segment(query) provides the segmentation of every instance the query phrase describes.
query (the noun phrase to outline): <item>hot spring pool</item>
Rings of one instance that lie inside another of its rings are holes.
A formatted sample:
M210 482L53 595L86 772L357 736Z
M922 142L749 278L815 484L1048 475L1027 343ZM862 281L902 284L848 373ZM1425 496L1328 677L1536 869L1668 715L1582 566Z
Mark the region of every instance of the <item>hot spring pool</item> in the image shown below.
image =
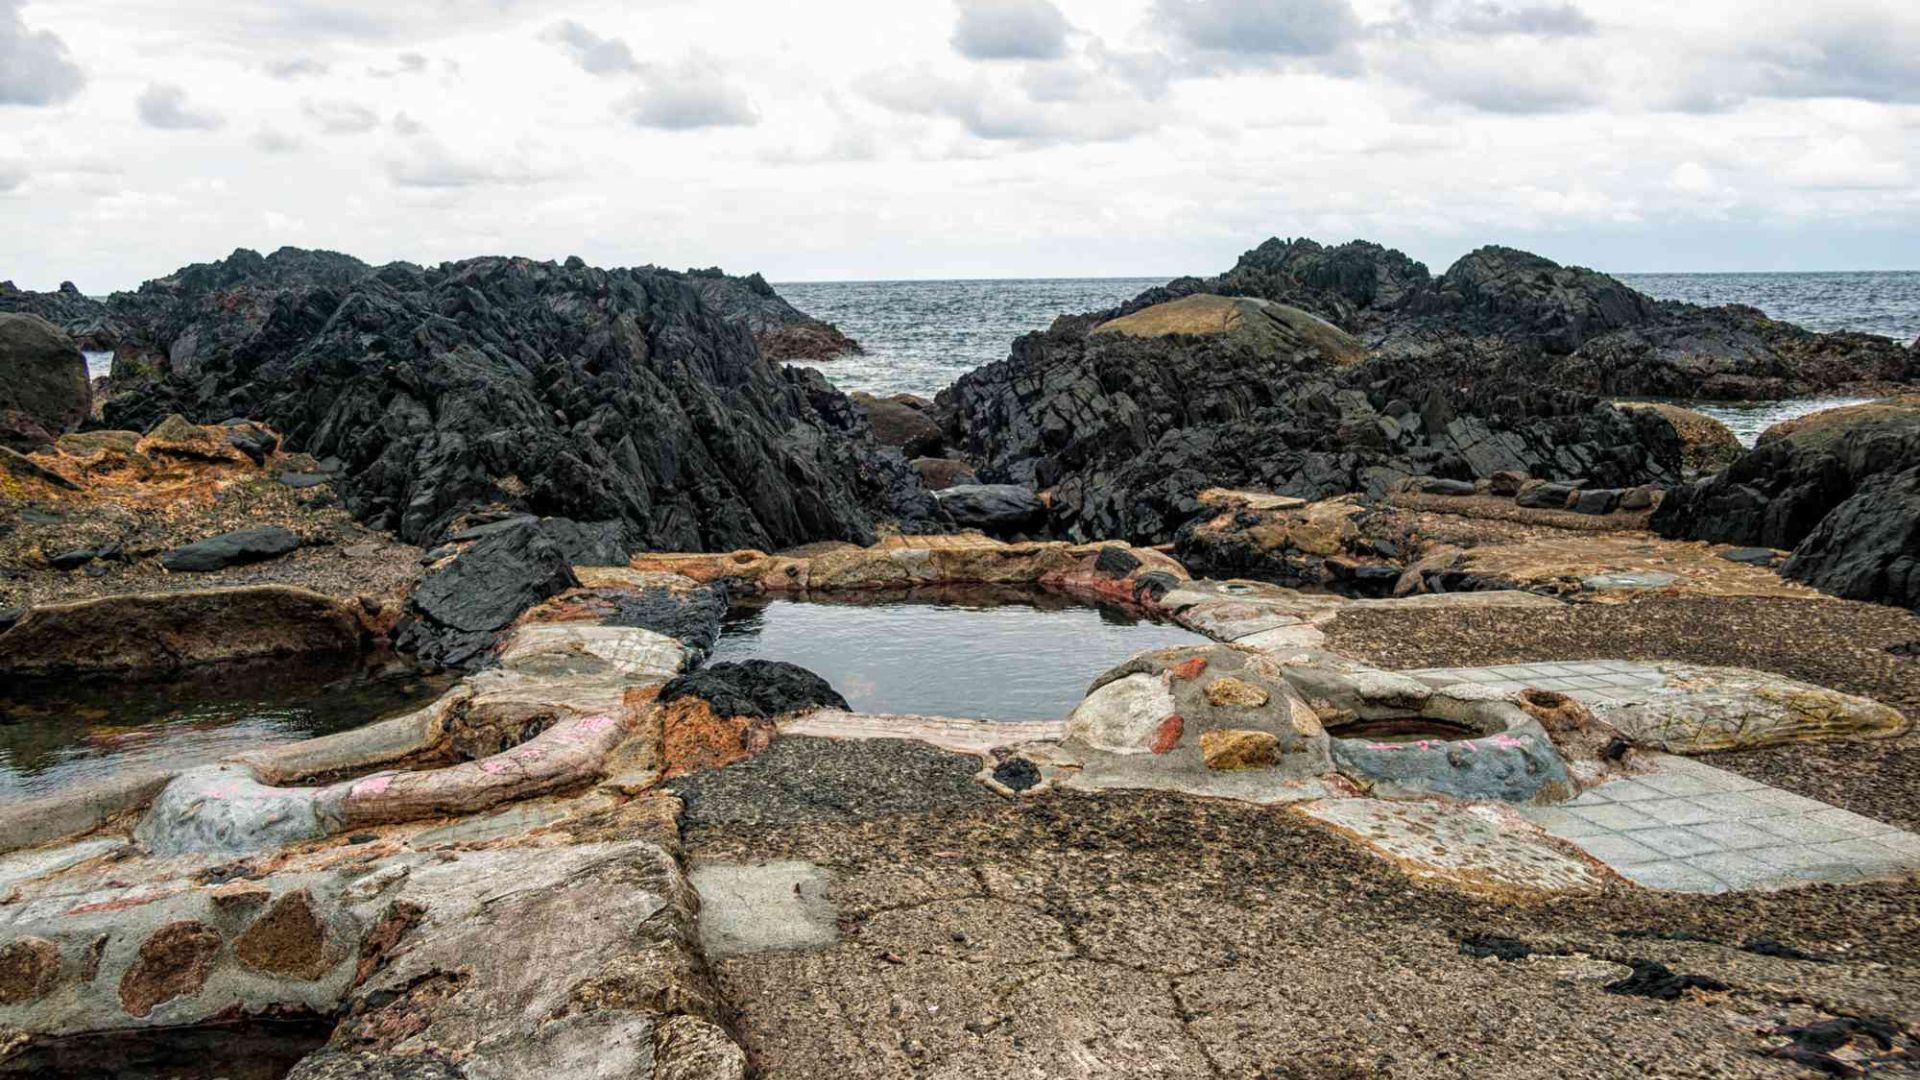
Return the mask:
M857 711L1002 720L1062 719L1079 704L1091 680L1136 653L1170 646L1207 643L1204 636L1112 606L1089 606L1057 595L947 591L939 594L848 599L774 599L736 607L727 618L711 661L780 660L800 665L825 678Z

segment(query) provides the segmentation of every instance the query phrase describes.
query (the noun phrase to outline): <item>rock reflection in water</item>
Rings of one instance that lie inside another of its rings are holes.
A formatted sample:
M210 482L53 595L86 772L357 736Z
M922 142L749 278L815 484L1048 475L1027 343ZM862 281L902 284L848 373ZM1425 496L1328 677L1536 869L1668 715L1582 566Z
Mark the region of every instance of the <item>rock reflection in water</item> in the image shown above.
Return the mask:
M1090 681L1137 652L1207 640L1199 635L1116 606L1090 606L1064 595L1036 591L969 587L758 601L732 610L712 660L775 659L799 664L823 676L859 711L1007 720L1061 719L1080 702Z
M452 680L405 671L380 674L353 659L313 662L283 660L202 668L168 680L131 680L102 677L10 679L0 691L0 800L31 797L138 769L187 767L247 750L353 728L421 706L441 694Z

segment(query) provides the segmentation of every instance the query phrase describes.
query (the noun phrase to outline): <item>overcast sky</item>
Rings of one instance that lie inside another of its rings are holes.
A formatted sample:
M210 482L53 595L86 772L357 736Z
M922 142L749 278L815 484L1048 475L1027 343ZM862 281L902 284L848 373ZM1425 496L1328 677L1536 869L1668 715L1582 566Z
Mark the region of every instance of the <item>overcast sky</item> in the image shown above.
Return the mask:
M1904 0L731 0L575 4L513 0L312 0L249 4L193 0L0 0L0 277L43 290L67 278L96 294L244 247L310 246L419 262L495 253L762 271L775 280L916 277L1118 276L1216 272L1267 235L1378 239L1441 268L1475 245L1498 241L1609 270L1920 269L1920 3Z

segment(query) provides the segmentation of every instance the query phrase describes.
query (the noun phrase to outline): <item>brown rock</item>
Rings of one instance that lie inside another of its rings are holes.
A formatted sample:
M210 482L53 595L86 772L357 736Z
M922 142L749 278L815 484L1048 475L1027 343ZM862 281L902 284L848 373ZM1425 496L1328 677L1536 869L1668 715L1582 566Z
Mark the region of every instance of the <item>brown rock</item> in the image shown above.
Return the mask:
M1279 762L1279 745L1277 737L1269 732L1247 730L1217 729L1201 733L1200 746L1206 767L1218 771L1229 771L1272 767Z
M177 414L169 416L138 442L137 451L143 455L190 459L199 461L248 463L246 456L229 442L226 431L220 427L196 425Z
M51 991L58 978L61 962L58 946L44 939L30 936L17 939L0 948L0 1005L15 1005L39 999Z
M1232 707L1255 708L1267 705L1272 698L1267 690L1257 685L1227 675L1215 680L1204 688L1204 696L1209 704L1218 707Z
M1171 666L1167 670L1170 677L1185 681L1191 681L1198 678L1207 669L1209 661L1206 657L1196 656Z
M699 698L683 697L659 707L662 729L661 747L662 777L669 778L700 770L721 768L756 755L770 744L776 732L772 720L748 717L723 718L714 713L710 705Z
M909 462L929 490L941 490L961 484L973 484L978 482L975 472L966 462L950 458L934 457L918 457Z
M264 904L271 898L271 890L257 881L241 880L227 883L210 890L210 899L216 909L224 912L247 911Z
M1511 497L1518 494L1520 489L1530 478L1527 473L1511 470L1496 471L1489 479L1489 493L1496 496Z
M241 964L250 969L305 980L319 979L331 965L326 924L314 913L309 893L297 889L282 896L234 941L234 954Z
M119 996L123 1009L132 1016L145 1017L157 1006L175 998L196 993L205 985L223 944L221 936L214 927L195 921L181 921L168 924L153 932L140 946L135 959L119 981Z
M654 1030L654 1080L743 1080L747 1073L747 1056L720 1026L692 1016L677 1016L662 1023Z

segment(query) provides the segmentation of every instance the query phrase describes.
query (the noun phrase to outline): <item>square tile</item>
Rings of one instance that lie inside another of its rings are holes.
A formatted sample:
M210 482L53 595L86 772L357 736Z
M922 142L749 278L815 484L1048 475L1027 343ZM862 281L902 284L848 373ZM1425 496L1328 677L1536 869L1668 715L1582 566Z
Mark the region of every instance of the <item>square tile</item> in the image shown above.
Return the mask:
M1710 794L1723 790L1706 778L1691 773L1657 773L1636 778L1642 784L1669 796L1692 796Z
M1628 805L1610 804L1604 805L1570 807L1568 811L1596 824L1611 830L1622 831L1661 827L1665 824L1658 819L1634 810Z
M1607 801L1617 803L1627 803L1666 798L1666 793L1645 783L1640 778L1611 781L1589 791L1601 792Z
M1815 846L1801 845L1785 845L1781 846L1750 849L1742 853L1783 870L1792 872L1797 877L1809 880L1821 880L1820 876L1809 876L1819 871L1852 870L1852 864L1840 856L1818 850Z
M1661 861L1666 858L1660 853L1623 836L1615 835L1598 835L1575 840L1576 844L1590 855L1615 868Z
M1735 889L1755 889L1781 885L1793 881L1791 875L1741 852L1721 852L1698 855L1685 860L1691 865L1711 875Z
M1901 852L1870 839L1857 838L1827 844L1815 845L1816 849L1839 859L1843 859L1867 871L1893 871L1906 868L1914 864L1915 860Z
M1717 852L1721 850L1717 844L1686 827L1671 827L1635 831L1631 838L1636 842L1674 858L1681 858Z
M1748 823L1736 821L1715 820L1692 825L1694 832L1718 844L1721 848L1731 851L1770 846L1778 846L1780 838L1773 834L1757 828Z
M1646 888L1670 891L1719 893L1729 891L1730 886L1706 871L1681 860L1666 860L1627 866L1619 869L1623 876Z
M1660 821L1665 825L1680 826L1691 826L1724 821L1722 816L1709 809L1698 806L1693 800L1678 798L1663 798L1634 804L1634 809ZM1765 833L1767 843L1778 843L1780 838Z
M1558 837L1572 839L1608 834L1612 831L1559 808L1543 807L1523 809L1522 813L1541 828Z
M1920 834L1903 831L1884 834L1874 837L1875 842L1916 859L1920 859Z
M1812 816L1789 814L1748 819L1748 823L1759 829L1773 834L1786 841L1802 844L1815 844L1828 843L1856 838L1856 834L1841 828L1815 820Z
M1580 673L1577 669L1578 665L1558 664L1538 664L1530 666L1534 674L1557 677L1563 677Z
M1781 809L1760 801L1747 792L1726 792L1722 791L1692 798L1695 804L1712 811L1725 819L1747 819L1782 813Z
M1752 799L1770 808L1770 812L1787 812L1809 814L1831 808L1828 804L1777 788L1767 787L1748 793Z
M1820 811L1810 815L1811 820L1845 830L1855 836L1872 837L1892 831L1893 827L1865 816L1836 807L1826 810Z

